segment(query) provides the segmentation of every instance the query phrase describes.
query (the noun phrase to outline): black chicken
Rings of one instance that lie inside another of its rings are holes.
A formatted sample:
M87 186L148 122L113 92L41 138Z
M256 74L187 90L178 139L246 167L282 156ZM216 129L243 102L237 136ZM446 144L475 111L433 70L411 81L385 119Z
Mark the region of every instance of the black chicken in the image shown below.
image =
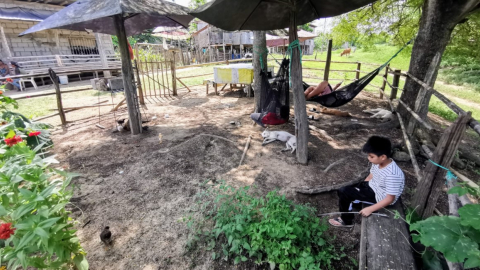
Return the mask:
M111 237L112 235L111 231L109 230L109 226L106 226L102 232L101 231L100 237L101 241L106 245L110 245L112 241Z

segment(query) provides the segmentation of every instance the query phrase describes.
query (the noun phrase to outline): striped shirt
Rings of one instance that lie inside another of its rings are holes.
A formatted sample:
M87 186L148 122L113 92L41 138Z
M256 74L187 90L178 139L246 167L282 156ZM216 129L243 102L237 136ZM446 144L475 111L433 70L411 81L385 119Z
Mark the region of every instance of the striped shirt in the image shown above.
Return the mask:
M379 202L386 198L387 194L396 196L394 201L393 201L392 205L395 203L402 193L404 188L405 183L405 179L404 174L393 159L390 164L380 170L379 165L373 164L371 168L370 172L374 177L369 181L369 185L375 193L376 201Z

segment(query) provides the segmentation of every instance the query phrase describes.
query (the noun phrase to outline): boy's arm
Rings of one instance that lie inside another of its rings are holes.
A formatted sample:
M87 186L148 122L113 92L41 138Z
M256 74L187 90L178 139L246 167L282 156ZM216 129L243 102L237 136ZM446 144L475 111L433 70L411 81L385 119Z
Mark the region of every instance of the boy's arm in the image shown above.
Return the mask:
M368 182L369 181L373 178L373 176L370 172L369 176L364 180Z
M394 195L387 194L387 195L384 199L377 203L371 206L365 208L360 211L360 214L366 217L368 217L372 213L388 206L395 200L395 195Z

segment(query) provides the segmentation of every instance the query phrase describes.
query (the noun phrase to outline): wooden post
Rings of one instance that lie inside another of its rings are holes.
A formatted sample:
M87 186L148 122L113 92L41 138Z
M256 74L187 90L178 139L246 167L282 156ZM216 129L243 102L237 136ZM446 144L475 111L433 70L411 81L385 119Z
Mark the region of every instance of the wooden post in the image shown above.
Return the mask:
M175 52L173 52L174 57L172 61L171 62L171 66L172 84L172 88L173 96L177 96L177 92L176 77L175 60Z
M137 77L138 92L139 96L140 102L141 105L145 105L143 92L143 88L142 87L140 75L138 63L136 59L134 61L135 69Z
M331 38L328 42L327 55L325 68L324 75L324 81L328 81L329 77L330 66L331 62L332 45L332 41Z
M394 73L392 85L390 99L392 100L396 99L398 89L400 80L400 76L401 70L395 68Z
M385 91L386 85L387 84L386 80L388 80L388 74L390 66L390 64L388 64L385 69L385 73L383 77L384 79L382 83L381 89L382 91L380 93L380 99L383 99L383 91Z
M261 92L261 86L262 82L261 75L261 60L264 64L264 71L268 70L267 69L267 55L264 51L266 47L266 31L254 31L253 33L254 37L253 42L253 60L252 65L253 63L254 77L254 101L255 107L254 109L256 113L261 112L261 106L262 102L266 97L266 92Z
M137 95L134 83L134 75L132 65L128 48L128 42L126 34L123 15L119 14L114 16L114 22L118 39L119 47L121 55L122 65L122 72L124 84L125 94L128 109L129 121L132 135L136 135L142 133L141 113L140 113Z
M228 60L226 57L226 53L225 49L226 51L225 42L225 32L222 32L223 40L223 53L224 59L223 59L224 61Z
M63 107L61 93L59 83L59 79L55 72L50 68L49 70L49 74L50 78L54 85L55 89L57 102L57 106L61 120L62 125L64 126L67 124L66 119L65 113Z
M359 61L357 64L356 76L356 80L359 80L360 76L361 64Z
M428 218L432 215L440 195L442 191L442 187L445 183L446 170L438 167L430 162L427 162L427 165L424 171L424 176L422 181L418 183L415 193L412 199L411 207L414 208L422 219ZM443 167L449 168L454 158L461 140L463 138L467 125L471 118L471 111L466 114L461 114L457 119L450 127L446 129L435 150L432 160Z
M302 74L302 66L300 60L300 50L297 48L292 48L291 63L291 72L290 76L291 80L291 84L294 100L295 124L295 133L297 140L297 147L296 154L297 160L300 164L307 165L308 161L308 145L309 127L306 110L306 102L303 89ZM298 39L296 16L295 10L292 10L290 14L289 41L291 43ZM295 2L293 2L294 6Z
M140 76L140 72L141 64L139 65L140 58L139 57L139 47L138 43L136 44L135 45L135 67L138 81L138 85L139 87L138 91L140 102L141 105L145 105L143 89Z

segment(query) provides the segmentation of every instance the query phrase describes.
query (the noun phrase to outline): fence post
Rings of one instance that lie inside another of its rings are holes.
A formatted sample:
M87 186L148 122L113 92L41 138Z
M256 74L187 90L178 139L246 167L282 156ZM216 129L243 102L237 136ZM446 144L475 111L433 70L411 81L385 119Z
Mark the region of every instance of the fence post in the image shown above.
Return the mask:
M384 91L385 91L386 85L386 81L388 80L388 76L389 72L388 74L390 68L390 64L388 64L385 69L385 73L383 77L384 78L382 83L381 90ZM380 99L383 99L383 92L380 92Z
M359 61L357 64L356 76L356 80L359 80L360 76L361 64Z
M137 84L139 99L141 105L145 105L143 93L143 90L140 75L138 63L136 58L134 61L134 68L136 72L137 78Z
M176 78L175 60L175 57L174 57L172 61L171 60L171 65L172 83L172 88L173 96L177 96ZM174 51L173 54L175 56L175 53Z
M324 75L324 81L328 81L329 77L330 66L331 62L332 45L332 41L331 38L328 42L327 56L325 68Z
M399 87L400 76L401 70L397 69L395 69L394 72L395 73L393 77L392 87L391 92L390 99L392 100L396 99L398 87Z
M67 124L66 119L65 113L63 109L62 99L61 94L59 83L59 79L55 72L50 68L49 71L49 75L54 85L56 93L57 105L57 106L63 127L64 126Z
M139 97L140 103L141 105L145 105L143 91L143 89L140 76L140 72L141 64L137 63L140 61L139 54L139 47L138 43L136 44L135 45L135 61L134 59L135 66L138 82Z
M55 56L58 66L61 66L59 67L63 66L63 63L61 59L60 55L55 55Z

